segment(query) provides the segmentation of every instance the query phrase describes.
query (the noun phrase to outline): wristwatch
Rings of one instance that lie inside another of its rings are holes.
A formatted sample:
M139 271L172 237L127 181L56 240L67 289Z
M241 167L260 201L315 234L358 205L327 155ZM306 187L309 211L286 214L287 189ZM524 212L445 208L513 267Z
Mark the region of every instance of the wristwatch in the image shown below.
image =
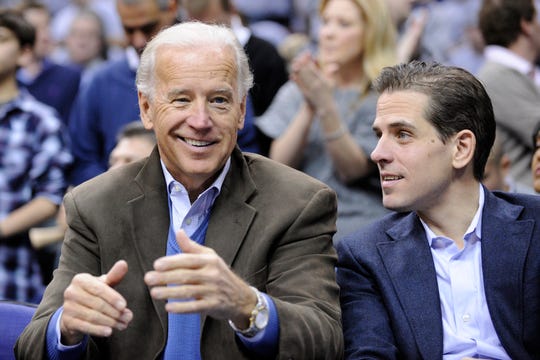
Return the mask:
M253 310L251 311L249 327L246 329L240 329L230 320L228 320L229 324L233 330L242 335L246 337L253 337L262 330L265 329L268 323L269 317L268 305L264 296L254 287L250 286L250 287L255 293L257 297L257 302Z

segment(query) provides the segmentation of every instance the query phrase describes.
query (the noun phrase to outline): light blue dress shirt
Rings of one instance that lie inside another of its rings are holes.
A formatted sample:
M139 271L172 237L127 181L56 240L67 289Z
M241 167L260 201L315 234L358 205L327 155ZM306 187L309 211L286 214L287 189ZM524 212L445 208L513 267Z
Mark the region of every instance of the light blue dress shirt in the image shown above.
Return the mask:
M442 236L438 236L422 221L431 250L436 272L441 306L443 329L443 360L457 360L466 357L476 357L484 359L510 359L500 342L492 322L487 304L484 290L481 253L481 244L482 212L484 204L484 191L480 184L479 189L479 202L478 209L464 236L464 249L459 249L452 239Z

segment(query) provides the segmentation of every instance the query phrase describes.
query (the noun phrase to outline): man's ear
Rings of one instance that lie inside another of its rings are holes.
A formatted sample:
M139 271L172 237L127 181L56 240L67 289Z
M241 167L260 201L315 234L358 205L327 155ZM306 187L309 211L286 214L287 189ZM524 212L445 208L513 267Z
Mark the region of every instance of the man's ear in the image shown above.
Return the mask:
M472 163L476 146L476 140L475 136L472 131L466 129L459 132L454 136L454 148L453 159L452 163L453 167L457 169L461 169L465 168L468 164Z
M141 120L145 128L149 130L153 128L153 121L152 117L150 113L151 112L150 105L150 101L149 97L145 95L140 91L138 91L138 100Z
M526 21L528 20L522 19L520 20L520 24L521 32L527 36L528 37L532 36L535 30L534 27L534 22L537 20L534 18L530 21Z

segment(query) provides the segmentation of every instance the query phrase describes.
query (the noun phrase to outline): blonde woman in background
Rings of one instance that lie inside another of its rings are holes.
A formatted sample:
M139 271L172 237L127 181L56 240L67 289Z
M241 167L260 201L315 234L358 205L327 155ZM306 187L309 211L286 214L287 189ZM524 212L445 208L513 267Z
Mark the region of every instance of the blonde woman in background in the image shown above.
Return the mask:
M257 120L257 124L264 133L274 139L270 151L271 158L298 169L326 183L338 193L338 214L336 239L386 213L381 203L377 169L368 157L378 141L371 128L375 113L377 95L370 90L371 82L379 73L382 68L396 63L395 32L384 2L369 0L322 0L320 9L321 21L317 56L305 53L296 58L291 67L291 80L281 88L269 109Z

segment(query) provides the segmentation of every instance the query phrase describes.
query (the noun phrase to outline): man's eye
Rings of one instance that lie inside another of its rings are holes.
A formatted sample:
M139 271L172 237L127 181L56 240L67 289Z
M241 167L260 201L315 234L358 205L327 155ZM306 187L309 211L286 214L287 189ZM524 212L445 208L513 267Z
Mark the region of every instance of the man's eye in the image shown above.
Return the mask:
M411 137L411 134L409 132L403 131L399 131L397 135L398 138L401 139L407 139Z
M211 102L215 104L227 104L229 102L227 98L225 97L223 97L219 96L221 97L216 97L212 98Z

